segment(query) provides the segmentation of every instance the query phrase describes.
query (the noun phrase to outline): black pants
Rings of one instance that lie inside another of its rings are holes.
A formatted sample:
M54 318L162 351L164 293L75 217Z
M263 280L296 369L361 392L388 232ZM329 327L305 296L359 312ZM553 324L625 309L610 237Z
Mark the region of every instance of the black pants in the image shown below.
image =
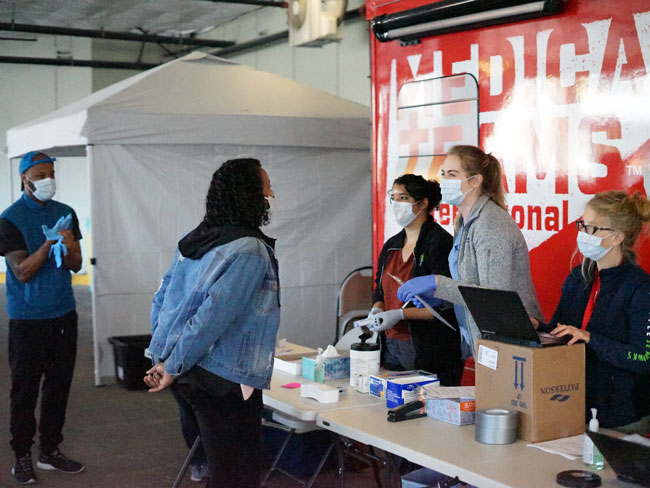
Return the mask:
M192 407L198 421L201 438L208 464L209 472L208 488L221 488L230 487L253 488L259 486L261 469L261 439L262 433L261 422L263 407L261 390L256 389L245 402L238 388L217 397L190 384L179 384L176 390Z
M191 449L196 439L200 434L198 423L192 407L178 390L178 383L173 383L170 389L175 399L179 406L179 412L182 434L188 449ZM202 444L200 443L191 461L191 465L201 465L206 463L206 459Z
M461 358L460 335L453 307L445 310L439 310L440 314L449 322L456 327L456 331L450 329L439 321L415 320L411 321L409 326L416 357L416 368L431 372L436 373L442 386L460 386L464 363Z
M9 334L8 349L12 381L10 415L11 447L18 458L30 451L36 431L35 409L40 389L41 393L41 407L39 427L41 452L52 453L63 440L62 430L75 363L77 344L77 315L74 311L55 319L37 320L26 320L10 319L9 324Z

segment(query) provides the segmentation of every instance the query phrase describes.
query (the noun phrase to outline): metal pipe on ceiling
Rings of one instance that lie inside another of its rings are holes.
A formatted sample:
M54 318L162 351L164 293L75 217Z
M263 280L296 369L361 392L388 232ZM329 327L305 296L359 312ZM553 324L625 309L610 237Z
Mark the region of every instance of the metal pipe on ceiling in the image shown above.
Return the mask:
M216 3L231 3L251 5L255 5L267 7L273 7L288 8L288 3L284 1L260 0L206 0Z
M43 58L10 56L0 56L0 63L19 64L47 65L58 66L81 67L138 70L146 70L158 66L158 64L122 62L114 61L77 60L71 59Z
M29 64L99 68L118 69L143 70L149 69L158 66L158 64L136 63L108 61L82 60L26 57L6 56L0 56L0 63ZM215 55L222 56L252 49L278 42L288 38L288 30L286 30L249 41L237 44L231 43L232 45L214 52ZM342 21L347 21L363 17L363 9L347 11L344 15ZM228 41L217 41L220 42L230 42Z
M42 34L61 35L78 37L98 38L131 41L160 43L197 46L204 47L224 48L236 44L232 41L227 41L184 37L164 36L149 34L144 34L98 30L81 29L62 27L8 23L0 23L0 31L25 32Z
M267 45L287 39L288 39L290 31L286 30L280 32L257 38L250 41L242 42L226 48L221 49L214 54L218 56L223 56Z

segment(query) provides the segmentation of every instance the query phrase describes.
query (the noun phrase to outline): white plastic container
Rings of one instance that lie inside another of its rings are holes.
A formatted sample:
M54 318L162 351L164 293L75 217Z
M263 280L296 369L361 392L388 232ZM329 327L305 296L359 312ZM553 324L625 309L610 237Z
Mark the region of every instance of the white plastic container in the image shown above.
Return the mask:
M379 344L366 342L373 335L369 333L364 333L359 336L361 342L350 345L350 385L360 392L365 393L369 393L369 378L371 374L375 374L379 371L380 357L380 348Z

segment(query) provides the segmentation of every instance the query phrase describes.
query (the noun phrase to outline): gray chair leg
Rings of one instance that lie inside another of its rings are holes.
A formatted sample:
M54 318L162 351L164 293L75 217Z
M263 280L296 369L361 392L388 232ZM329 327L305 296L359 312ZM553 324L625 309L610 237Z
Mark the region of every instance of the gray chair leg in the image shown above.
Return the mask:
M179 487L187 469L191 462L192 457L198 448L200 441L200 436L197 436L190 450L187 455L181 468L171 488L177 488Z

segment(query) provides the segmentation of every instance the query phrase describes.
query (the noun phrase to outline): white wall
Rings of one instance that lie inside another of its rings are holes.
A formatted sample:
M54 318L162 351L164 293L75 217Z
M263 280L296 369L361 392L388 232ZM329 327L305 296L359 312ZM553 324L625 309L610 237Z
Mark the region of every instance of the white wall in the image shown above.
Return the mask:
M256 49L224 56L237 62L248 65L257 69L281 75L370 107L370 68L369 33L368 23L363 16L343 23L343 40L339 43L332 43L320 48L290 47L287 40L274 44ZM245 15L223 26L210 31L205 37L233 40L239 43L283 31L288 29L286 10L277 8L264 8ZM357 0L350 0L348 10L362 6L365 2Z
M141 43L130 41L125 41L98 39L92 39L92 59L104 61L115 61L136 63L139 60L144 63L156 64L169 61L173 58L167 55L167 53L154 43ZM92 91L94 92L141 72L136 70L98 68L92 70Z
M20 196L20 181L17 171L17 160L11 166L5 155L6 133L8 129L66 105L91 93L137 73L133 70L101 69L47 66L24 64L0 64L0 185L0 210L4 209ZM369 53L368 24L363 17L343 23L343 41L318 48L291 48L287 41L229 56L233 60L261 70L284 76L365 105L370 106ZM0 41L2 55L50 58L60 56L83 60L89 59L134 62L139 59L148 63L159 63L170 59L162 49L154 44L41 35L21 34L25 41ZM285 9L264 8L243 16L230 23L209 32L205 37L242 42L286 30L288 26ZM82 232L87 239L89 231L86 225L89 209L87 170L84 158L60 158L56 166L59 187L56 198L73 206L79 217ZM359 0L351 0L348 9L357 8L364 3ZM4 259L0 258L0 273L5 271ZM84 245L84 255L89 255ZM86 263L81 273L86 272Z
M86 68L47 66L24 64L0 64L0 143L3 150L0 154L0 209L4 209L21 196L17 159L11 165L5 155L6 141L6 131L10 128L26 122L57 109L91 93L91 69ZM26 35L24 37L36 41L0 41L0 45L3 55L56 58L58 53L71 53L75 59L91 59L91 45L89 40L80 38L66 38L51 36ZM59 188L56 199L71 204L78 214L83 235L87 235L85 224L88 214L88 190L86 166L76 158L60 158L55 166ZM0 273L5 271L5 260L0 258Z
M80 67L66 67L24 64L0 64L0 149L0 213L21 195L18 167L19 160L8 161L6 154L6 131L10 128L29 121L73 102L111 84L138 73L134 70L110 69L95 69ZM3 55L46 58L67 57L77 60L89 60L93 59L135 62L140 54L140 43L121 41L95 40L73 37L21 34L25 41L10 41L0 40L0 51ZM72 206L78 215L81 231L83 235L82 250L85 259L80 274L87 273L87 259L89 255L89 202L87 165L85 158L58 158L55 167L57 178L57 190L56 199ZM159 63L168 60L163 57L164 52L157 45L147 45L142 54L142 62ZM0 257L0 272L6 272L5 259Z

